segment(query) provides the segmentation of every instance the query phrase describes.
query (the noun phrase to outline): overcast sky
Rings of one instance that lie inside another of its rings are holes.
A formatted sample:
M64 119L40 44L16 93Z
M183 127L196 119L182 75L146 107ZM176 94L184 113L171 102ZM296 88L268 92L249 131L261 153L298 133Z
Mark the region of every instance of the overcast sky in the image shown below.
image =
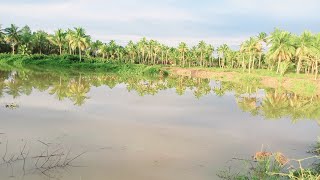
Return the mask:
M137 40L144 36L148 38L152 38L171 45L175 45L180 41L185 41L190 44L194 44L200 40L204 40L215 45L223 43L227 43L231 45L237 45L243 40L260 32L270 32L277 27L296 33L301 33L303 30L308 29L314 32L320 32L320 14L319 10L320 4L320 0L222 0L106 0L56 0L52 1L46 0L0 0L0 24L7 26L12 23L22 26L27 24L34 30L42 29L51 32L58 28L71 28L80 26L85 28L90 35L95 39L106 41L114 39L121 43L125 43L129 40Z

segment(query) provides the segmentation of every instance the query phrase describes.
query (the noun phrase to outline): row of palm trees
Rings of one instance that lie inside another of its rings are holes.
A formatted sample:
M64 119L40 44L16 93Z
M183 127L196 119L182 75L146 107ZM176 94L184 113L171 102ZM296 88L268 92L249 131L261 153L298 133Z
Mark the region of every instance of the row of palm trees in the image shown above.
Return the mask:
M59 29L53 34L49 34L43 31L32 32L28 26L20 28L12 24L11 26L0 30L0 42L2 42L0 52L8 52L6 46L10 46L12 54L18 53L25 54L70 54L75 55L77 53L81 62L82 56L91 57L97 57L104 61L117 61L125 63L137 63L149 65L159 64L186 67L208 67L231 68L240 68L250 73L254 69L265 69L274 70L278 73L283 74L289 69L295 68L296 74L303 72L309 74L313 73L316 79L319 71L320 47L320 34L313 34L307 30L299 36L283 30L276 29L269 35L263 32L254 37L251 37L240 45L239 49L235 50L224 44L216 48L211 45L201 41L196 46L190 47L182 41L177 47L172 47L162 44L155 40L148 40L144 38L135 43L131 41L125 46L118 45L114 40L104 43L98 40L94 41L88 36L83 28L77 28L65 30Z

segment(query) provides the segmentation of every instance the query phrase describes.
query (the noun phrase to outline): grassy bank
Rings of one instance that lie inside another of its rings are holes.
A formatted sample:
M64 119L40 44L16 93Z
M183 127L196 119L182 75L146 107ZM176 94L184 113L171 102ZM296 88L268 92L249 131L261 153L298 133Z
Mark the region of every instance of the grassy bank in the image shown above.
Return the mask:
M297 93L306 96L320 95L320 80L314 80L312 75L302 74L288 73L283 76L281 76L272 71L261 69L253 70L250 74L239 69L203 68L188 68L156 66L150 66L142 64L137 64L109 61L105 59L84 57L80 63L77 55L72 55L22 55L0 54L0 65L3 67L7 67L11 69L25 69L25 68L44 71L44 70L57 71L55 72L66 71L83 72L87 73L91 72L98 73L115 73L123 75L164 76L170 74L174 75L189 76L197 78L213 79L221 81L229 81L239 83L246 85L260 85L263 87L279 89L279 88Z
M79 63L78 56L70 55L56 56L58 55L18 55L4 54L0 54L0 65L5 67L18 69L23 68L39 69L43 70L47 69L54 70L82 71L91 72L100 72L115 73L125 75L141 75L152 76L167 75L166 71L161 70L161 66L150 66L139 64L130 64L118 63L110 61L102 60L98 58L85 58Z

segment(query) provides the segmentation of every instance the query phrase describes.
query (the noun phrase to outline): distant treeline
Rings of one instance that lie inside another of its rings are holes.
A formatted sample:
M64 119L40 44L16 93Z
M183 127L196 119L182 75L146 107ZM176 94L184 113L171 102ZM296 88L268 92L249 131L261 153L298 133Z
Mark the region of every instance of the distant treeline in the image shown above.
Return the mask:
M50 34L44 31L38 31L34 32L27 26L20 28L13 24L5 29L0 28L0 53L37 54L56 54L60 55L64 54L77 55L80 61L85 57L99 57L100 62L115 61L129 63L152 65L158 64L185 67L207 67L230 68L241 68L249 73L254 69L265 69L274 70L278 73L283 74L289 70L301 73L314 74L316 79L317 78L320 55L320 34L314 34L308 31L303 32L301 35L296 35L286 31L276 29L269 35L263 32L254 37L251 37L240 45L238 50L232 50L226 43L216 48L202 40L196 46L190 47L184 42L181 42L178 47L170 47L160 43L155 40L148 40L144 38L137 42L130 41L126 46L119 45L113 40L106 43L98 40L93 41L83 28L77 28L65 30L60 29L56 30L54 34Z

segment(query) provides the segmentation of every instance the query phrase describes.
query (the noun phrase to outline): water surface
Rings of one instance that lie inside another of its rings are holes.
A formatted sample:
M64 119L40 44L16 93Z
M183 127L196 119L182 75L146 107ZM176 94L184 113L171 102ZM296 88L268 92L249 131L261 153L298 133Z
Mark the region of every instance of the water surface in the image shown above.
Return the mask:
M91 74L72 72L60 72L21 70L1 70L0 75L0 125L0 163L0 179L24 179L28 180L47 179L128 179L132 180L167 179L182 179L186 180L203 179L217 179L216 173L230 164L226 163L233 158L248 158L263 147L271 151L280 151L290 157L304 157L309 146L315 142L319 134L320 100L319 96L305 97L279 89L264 88L257 85L235 83L185 77L153 78L139 77L127 77L111 74Z

